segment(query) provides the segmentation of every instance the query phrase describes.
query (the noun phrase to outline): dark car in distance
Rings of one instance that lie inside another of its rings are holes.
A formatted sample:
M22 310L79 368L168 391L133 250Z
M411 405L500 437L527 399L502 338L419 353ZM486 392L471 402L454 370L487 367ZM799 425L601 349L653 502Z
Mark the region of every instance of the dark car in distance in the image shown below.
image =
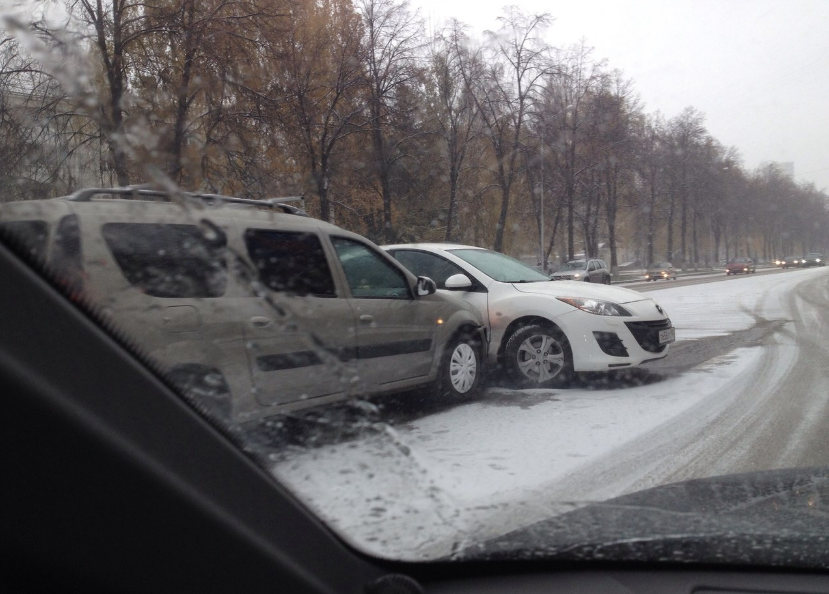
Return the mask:
M783 269L795 267L800 267L802 264L801 258L796 256L785 256L781 261L780 265Z
M801 259L801 267L821 266L825 266L826 260L823 254L818 252L808 252L805 257Z
M728 276L734 274L747 273L745 274L757 272L753 259L746 257L738 257L730 260L726 266L726 275Z

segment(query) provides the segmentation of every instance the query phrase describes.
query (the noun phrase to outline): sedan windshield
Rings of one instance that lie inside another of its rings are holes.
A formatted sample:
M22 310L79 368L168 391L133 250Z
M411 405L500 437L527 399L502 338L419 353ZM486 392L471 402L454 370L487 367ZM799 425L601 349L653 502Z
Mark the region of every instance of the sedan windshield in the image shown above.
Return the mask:
M488 250L470 249L455 249L450 252L473 266L494 280L506 283L522 283L548 281L548 277L513 258L500 253Z

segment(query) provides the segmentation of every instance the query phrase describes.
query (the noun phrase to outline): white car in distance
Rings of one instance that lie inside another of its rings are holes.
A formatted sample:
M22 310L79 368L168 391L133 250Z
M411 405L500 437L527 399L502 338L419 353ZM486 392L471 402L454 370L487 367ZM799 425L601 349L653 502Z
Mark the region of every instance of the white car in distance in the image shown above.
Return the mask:
M670 343L675 340L675 331L666 313L651 298L630 289L572 281L552 281L545 275L504 254L472 246L437 243L419 243L382 246L413 273L434 279L439 289L458 293L480 310L486 325L489 362L503 369L515 384L522 387L543 387L566 382L574 372L599 372L634 367L666 356Z

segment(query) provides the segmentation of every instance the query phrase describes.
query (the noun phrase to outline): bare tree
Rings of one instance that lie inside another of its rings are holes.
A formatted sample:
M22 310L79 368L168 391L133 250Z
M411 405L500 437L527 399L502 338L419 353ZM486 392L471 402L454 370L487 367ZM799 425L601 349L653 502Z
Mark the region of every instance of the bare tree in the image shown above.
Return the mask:
M22 49L17 37L7 35L0 37L0 182L4 188L3 200L42 197L54 191L68 192L79 178L90 180L89 170L94 171L94 156L78 151L90 139L84 134L83 121L75 116L58 81L43 69L42 65ZM30 29L25 34L34 34Z
M567 258L572 259L575 254L575 221L578 204L577 196L580 178L597 164L594 160L586 159L582 144L588 142L588 119L585 112L589 98L600 89L604 78L604 63L594 63L590 58L591 50L582 43L561 54L556 61L556 70L547 77L544 88L545 104L551 112L547 118L551 123L551 142L556 161L566 210Z
M127 185L130 181L127 146L128 142L125 123L126 117L126 99L132 46L147 33L144 12L140 0L75 0L70 7L84 23L92 29L92 47L105 81L103 97L97 107L99 122L103 136L109 148L109 159L119 185Z
M263 23L261 49L261 88L249 88L266 125L277 127L272 131L286 140L284 149L296 157L313 183L313 191L319 199L320 217L327 221L332 220L331 181L335 172L337 151L346 137L358 131L363 109L360 95L365 77L361 59L362 23L350 2L339 0L324 0L320 2L303 1L292 5L291 18L276 27Z
M394 120L399 110L405 109L405 103L400 100L407 86L413 83L417 76L417 54L421 46L422 26L417 16L410 11L406 0L359 0L357 6L363 20L364 47L367 70L368 127L372 143L374 171L379 187L378 192L382 200L383 210L383 225L382 234L385 241L394 241L396 237L392 216L393 190L391 180L393 168L404 155L400 147L408 140L408 133L396 138L394 134Z
M478 116L477 106L461 78L461 65L466 58L461 53L466 54L463 31L460 24L455 20L445 35L439 37L433 41L429 58L429 64L427 81L430 98L427 102L427 110L441 140L445 153L445 165L448 178L448 201L446 227L444 241L451 241L455 239L455 229L458 212L458 198L460 178L469 149L476 135Z
M209 110L216 108L207 100L215 95L216 89L228 90L227 79L238 80L241 68L235 65L249 64L256 17L263 13L248 0L154 0L143 5L145 34L136 39L131 74L136 94L140 96L143 111L150 119L158 147L152 157L166 173L179 183L194 184L197 167L195 163L187 163L186 147L191 144L204 145L204 120L210 120ZM280 15L271 10L267 15L278 22Z
M687 245L688 224L692 198L695 161L707 135L704 125L704 115L694 108L688 107L679 115L668 122L669 133L667 139L670 146L669 158L667 164L671 178L671 205L668 224L668 252L673 253L673 228L676 206L678 201L680 221L680 254L683 262L688 262L689 256Z
M646 249L645 264L649 265L655 262L656 227L658 219L659 199L664 185L662 171L664 125L659 117L643 119L641 126L638 130L638 164L637 171L642 180L645 187L645 199L639 210L644 212L646 219Z
M504 242L504 233L509 212L512 187L520 173L522 163L519 157L522 151L522 137L532 100L540 90L540 80L551 68L547 46L536 36L551 22L548 14L526 16L511 6L499 20L502 25L498 32L488 32L488 44L475 54L462 62L461 73L471 93L485 128L495 160L494 176L501 193L500 207L493 245L493 250L502 251Z

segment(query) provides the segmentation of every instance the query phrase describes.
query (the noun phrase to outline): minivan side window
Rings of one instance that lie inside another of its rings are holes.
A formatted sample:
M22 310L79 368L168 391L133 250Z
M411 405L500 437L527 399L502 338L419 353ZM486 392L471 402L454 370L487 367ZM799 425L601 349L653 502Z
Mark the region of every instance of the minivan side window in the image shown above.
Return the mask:
M310 295L318 297L336 297L336 291L331 272L319 237L314 233L280 231L265 229L247 229L244 234L244 240L250 258L258 271L260 280L273 291L285 292L301 296Z
M166 298L185 298L220 297L225 293L227 282L227 267L224 243L208 242L198 226L185 224L128 223L105 223L102 228L102 234L119 267L131 285L151 296Z
M411 295L409 285L405 275L364 244L350 239L338 237L331 237L332 241L346 276L353 297L362 298L409 299Z

